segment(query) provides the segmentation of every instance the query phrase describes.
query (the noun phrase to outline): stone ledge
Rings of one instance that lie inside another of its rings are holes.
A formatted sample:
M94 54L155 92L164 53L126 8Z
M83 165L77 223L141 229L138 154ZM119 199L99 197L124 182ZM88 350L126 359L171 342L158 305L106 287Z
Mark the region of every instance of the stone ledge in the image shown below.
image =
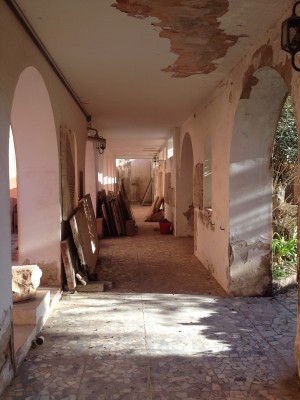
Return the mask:
M52 311L56 306L61 296L62 290L57 287L40 287L37 291L36 299L25 301L21 303L14 303L13 308L14 339L14 348L16 364L16 368L18 368L26 356L30 349L32 340L36 338Z

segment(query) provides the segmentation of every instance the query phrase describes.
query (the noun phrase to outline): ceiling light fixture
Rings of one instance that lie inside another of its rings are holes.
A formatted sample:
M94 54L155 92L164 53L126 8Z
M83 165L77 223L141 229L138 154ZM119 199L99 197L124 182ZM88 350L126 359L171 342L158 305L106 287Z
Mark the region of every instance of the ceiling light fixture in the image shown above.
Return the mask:
M158 167L160 164L160 162L165 161L158 158L160 157L156 154L153 159L153 164L154 168Z
M300 67L296 66L295 57L296 53L300 51L300 17L296 13L296 9L300 2L300 1L296 1L293 7L292 14L289 18L282 23L281 40L281 48L285 51L291 54L292 59L291 60L292 66L296 71L300 72Z

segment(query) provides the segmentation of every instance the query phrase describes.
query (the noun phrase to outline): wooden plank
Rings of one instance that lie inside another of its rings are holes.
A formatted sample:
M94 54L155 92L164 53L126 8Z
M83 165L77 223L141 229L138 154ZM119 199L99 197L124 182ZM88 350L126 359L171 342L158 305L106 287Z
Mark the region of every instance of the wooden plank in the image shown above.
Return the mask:
M115 194L111 192L110 192L107 197L106 199L107 211L110 227L112 234L112 236L118 236L118 230L117 232L116 222L114 216L114 212L112 208L112 200L116 199L115 198Z
M80 261L82 266L87 266L87 271L89 275L94 273L98 257L99 247L97 233L96 222L95 220L95 225L92 221L94 215L91 210L89 204L89 200L85 201L80 201L78 206L74 214L70 220L70 223L74 240L77 250Z
M126 235L126 222L127 218L126 207L124 207L124 204L121 193L117 196L116 203L116 207L119 217L121 225L123 235Z
M152 204L151 199L152 192L152 188L153 178L151 178L149 182L145 192L142 199L141 204L142 206L150 204ZM149 199L148 201L146 200Z
M103 203L101 207L102 207L102 213L105 223L108 235L111 236L112 236L112 233L109 219L105 203Z
M78 261L77 257L76 250L73 243L72 243L70 238L67 239L61 242L61 253L64 266L65 274L66 274L67 284L69 290L74 290L76 286L76 281L75 276L78 271Z
M75 291L87 293L94 292L104 292L105 285L104 282L93 281L90 281L86 284L88 285L77 286Z
M95 214L93 207L91 198L90 194L86 194L80 201L83 205L84 211L86 216L90 237L90 238L95 247L95 251L98 257L99 251L99 243L97 231L97 226Z
M122 227L118 212L116 208L116 203L115 205L116 200L114 198L111 202L111 205L115 222L117 230L117 234L120 236L124 235L123 234Z
M134 221L134 225L136 226L135 219L130 204L126 191L124 184L124 182L122 179L121 184L121 188L120 190L122 194L124 200L124 204L127 210L129 218L127 219L132 219Z

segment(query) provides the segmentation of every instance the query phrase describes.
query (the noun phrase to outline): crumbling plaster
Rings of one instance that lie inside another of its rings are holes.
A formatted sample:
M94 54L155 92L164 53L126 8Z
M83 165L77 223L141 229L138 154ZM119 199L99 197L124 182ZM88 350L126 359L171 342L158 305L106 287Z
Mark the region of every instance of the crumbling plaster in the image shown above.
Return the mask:
M180 78L202 73L207 74L215 70L218 65L216 61L224 56L229 48L237 42L240 36L227 34L224 30L220 28L220 18L228 12L229 6L229 0L216 0L213 2L206 0L201 1L201 4L194 0L169 0L168 4L163 0L150 1L146 0L117 0L113 6L132 17L143 18L151 17L158 18L158 22L152 22L153 26L161 28L160 37L169 39L171 44L171 51L177 54L178 57L173 65L166 66L163 71L172 73L172 76Z

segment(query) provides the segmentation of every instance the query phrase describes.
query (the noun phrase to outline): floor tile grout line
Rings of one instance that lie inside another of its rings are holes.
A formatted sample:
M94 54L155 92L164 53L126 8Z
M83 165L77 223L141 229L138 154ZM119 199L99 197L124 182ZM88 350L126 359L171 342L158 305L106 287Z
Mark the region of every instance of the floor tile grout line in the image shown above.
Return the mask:
M297 313L298 303L297 304L296 311L294 312L289 309L285 304L285 303L278 299L279 298L274 297L274 300L287 310L289 313L295 317L297 317Z

